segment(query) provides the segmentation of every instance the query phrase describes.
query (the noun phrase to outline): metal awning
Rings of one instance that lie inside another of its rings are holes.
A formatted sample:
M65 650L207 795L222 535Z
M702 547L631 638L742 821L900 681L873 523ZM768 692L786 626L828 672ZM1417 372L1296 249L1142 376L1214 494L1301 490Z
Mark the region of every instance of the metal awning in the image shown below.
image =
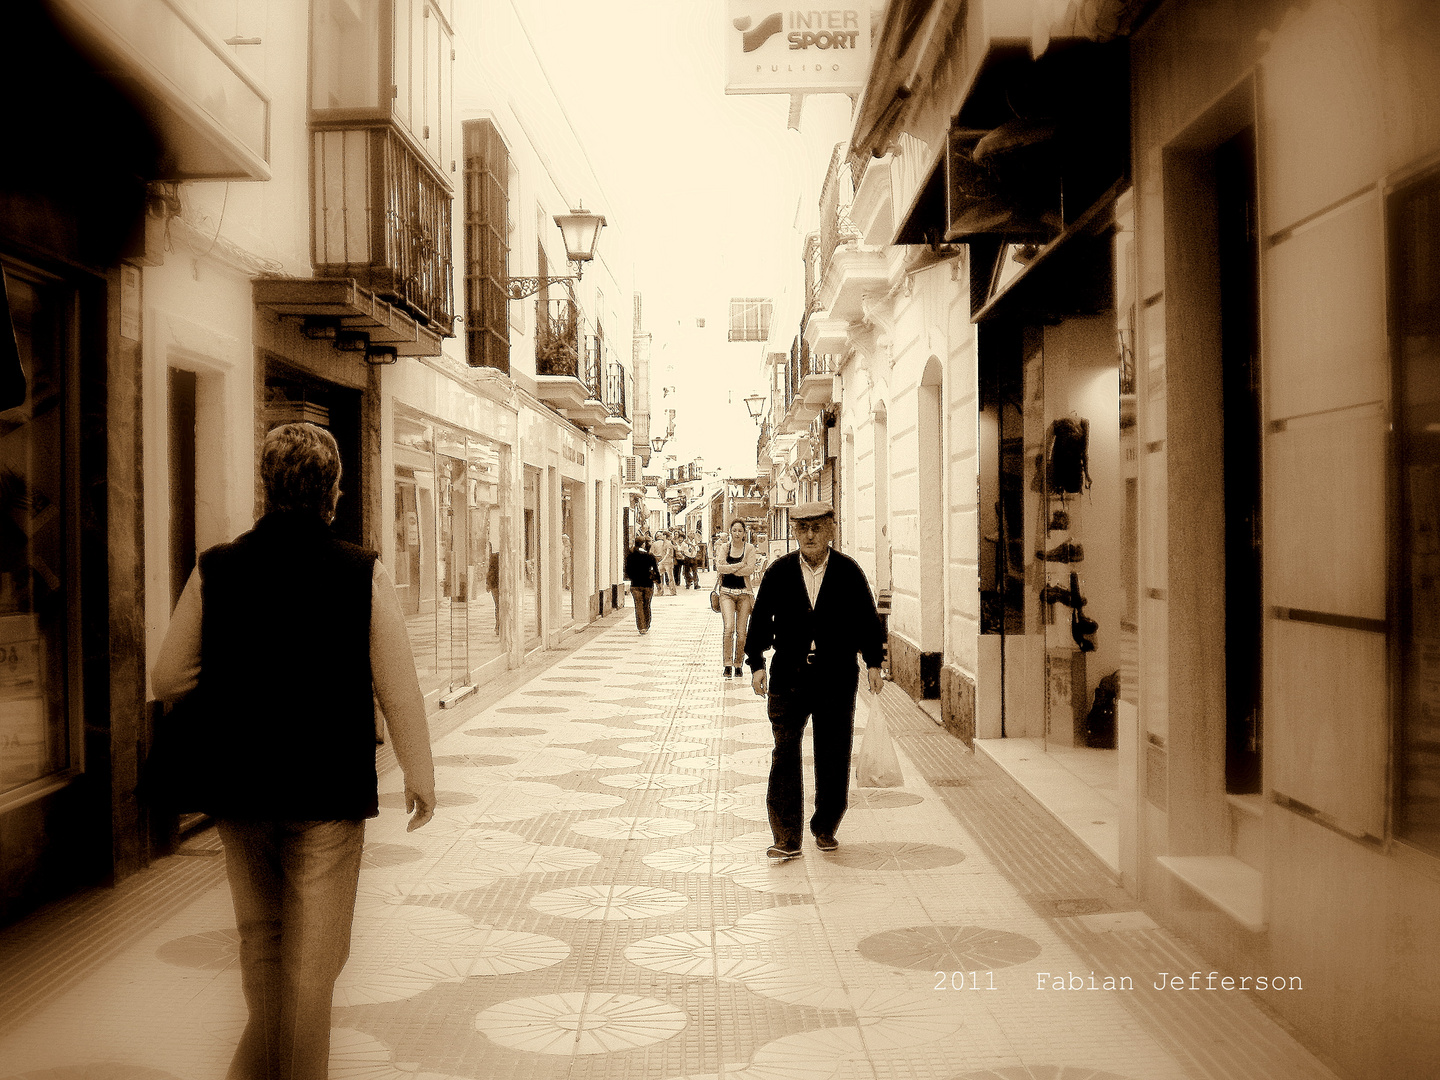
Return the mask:
M1070 41L1053 45L1040 59L1032 59L1028 47L996 42L976 68L943 144L930 164L926 179L897 227L895 244L965 243L992 236L1043 244L1062 232L1129 171L1128 53L1125 42Z
M55 17L106 77L129 93L160 136L163 154L160 180L269 180L270 101L267 95L231 54L229 48L200 24L177 0L51 0Z
M371 347L380 346L395 349L397 356L439 356L442 351L442 337L419 323L404 310L380 299L351 279L299 279L262 277L252 280L254 304L279 316L332 322L339 329L367 334Z

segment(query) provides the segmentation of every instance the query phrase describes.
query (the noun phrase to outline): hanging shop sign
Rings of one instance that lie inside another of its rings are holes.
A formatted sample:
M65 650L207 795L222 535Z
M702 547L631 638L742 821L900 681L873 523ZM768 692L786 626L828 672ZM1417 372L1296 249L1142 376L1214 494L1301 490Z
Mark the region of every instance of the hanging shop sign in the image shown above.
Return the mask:
M727 94L861 93L865 84L871 55L871 13L869 0L798 9L783 7L770 0L727 0L724 39Z

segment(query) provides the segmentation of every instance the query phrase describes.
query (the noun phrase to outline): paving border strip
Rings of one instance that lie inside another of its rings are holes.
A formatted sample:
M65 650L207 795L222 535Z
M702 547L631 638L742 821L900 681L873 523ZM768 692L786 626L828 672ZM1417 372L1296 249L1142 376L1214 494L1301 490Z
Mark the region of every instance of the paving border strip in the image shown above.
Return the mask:
M1077 918L1056 914L1055 901L1100 899L1109 911L1139 910L1136 900L1117 884L1111 871L1035 801L998 764L965 748L894 684L888 684L881 700L892 731L901 747L999 871L1086 965L1086 973L1127 974L1141 980L1154 971L1220 971L1180 937L1163 928L1092 933ZM1337 1080L1340 1074L1295 1039L1285 1021L1248 992L1202 993L1155 991L1148 982L1120 998L1135 1020L1197 1080Z
M188 837L173 854L161 858L115 886L96 886L52 903L0 931L0 1035L7 1034L48 1003L75 986L115 956L226 880L224 856L213 824ZM630 609L621 607L564 638L560 646L545 651L483 686L458 708L441 710L430 715L432 742L454 731L499 699L521 687L622 621ZM388 744L377 749L377 770L382 776L397 765L393 750Z

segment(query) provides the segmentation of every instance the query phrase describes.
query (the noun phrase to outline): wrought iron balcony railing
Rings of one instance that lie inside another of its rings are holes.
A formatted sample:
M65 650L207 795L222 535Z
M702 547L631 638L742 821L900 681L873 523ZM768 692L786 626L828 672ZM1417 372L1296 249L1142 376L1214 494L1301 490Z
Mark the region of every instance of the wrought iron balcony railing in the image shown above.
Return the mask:
M452 278L451 193L442 179L393 127L382 125L362 128L316 128L312 130L312 261L317 276L352 278L381 297L404 308L444 335L453 334L454 302Z
M589 391L589 397L597 401L604 401L604 338L597 334L585 335L584 365L580 378Z
M580 360L577 305L570 299L549 300L543 308L537 307L537 321L535 343L536 375L580 377Z
M604 401L611 415L629 420L626 389L626 370L624 365L618 362L611 362L608 367Z

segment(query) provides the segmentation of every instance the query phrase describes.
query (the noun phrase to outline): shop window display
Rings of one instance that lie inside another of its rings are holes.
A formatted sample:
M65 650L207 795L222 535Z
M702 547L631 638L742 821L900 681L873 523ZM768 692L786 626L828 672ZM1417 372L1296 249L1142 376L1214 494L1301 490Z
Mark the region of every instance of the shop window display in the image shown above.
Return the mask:
M392 572L401 601L422 686L427 696L440 696L474 682L478 669L503 654L507 581L502 564L508 530L503 504L510 449L474 433L444 425L397 408L395 427L395 565Z
M0 796L72 766L72 733L68 715L66 646L67 560L64 541L67 500L64 467L66 396L63 361L65 317L72 302L69 291L28 278L6 266L5 283L23 380L5 372L0 415Z

